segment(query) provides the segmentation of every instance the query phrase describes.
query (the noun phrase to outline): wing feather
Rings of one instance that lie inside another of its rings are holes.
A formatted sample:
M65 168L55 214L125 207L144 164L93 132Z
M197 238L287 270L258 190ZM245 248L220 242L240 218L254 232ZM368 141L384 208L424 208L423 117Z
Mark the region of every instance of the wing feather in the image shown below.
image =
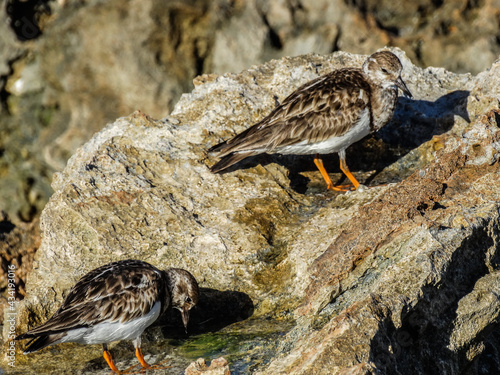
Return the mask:
M332 137L340 136L347 132L369 105L370 101L371 89L362 72L358 69L342 69L316 79L300 87L289 96L264 119L231 139L213 147L210 151L219 152L219 156L223 157L232 153L247 152L279 152L280 147L292 145L306 140L310 143L320 142Z
M128 261L115 262L96 269L87 274L79 280L71 290L61 306L47 322L23 335L25 338L37 336L43 334L51 334L77 328L91 326L104 321L128 321L146 314L151 310L156 301L160 299L164 304L169 302L165 296L166 290L166 282L162 272L147 263L139 261L127 260ZM168 306L162 306L163 310Z

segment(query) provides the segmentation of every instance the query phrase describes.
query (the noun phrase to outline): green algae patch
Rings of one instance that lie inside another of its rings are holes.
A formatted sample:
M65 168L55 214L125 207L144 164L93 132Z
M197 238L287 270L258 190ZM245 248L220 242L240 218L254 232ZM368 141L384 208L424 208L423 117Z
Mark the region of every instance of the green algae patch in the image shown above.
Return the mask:
M256 369L266 365L276 354L280 340L293 326L292 321L281 320L259 319L252 319L242 322L236 323L220 331L199 335L187 341L178 348L179 354L187 358L191 358L193 361L200 357L209 360L223 356L228 362L232 373L250 373Z

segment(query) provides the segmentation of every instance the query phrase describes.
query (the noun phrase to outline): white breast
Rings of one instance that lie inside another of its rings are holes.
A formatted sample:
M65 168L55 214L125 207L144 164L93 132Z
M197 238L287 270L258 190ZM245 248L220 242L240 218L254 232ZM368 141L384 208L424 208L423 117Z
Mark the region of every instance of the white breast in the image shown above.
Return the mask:
M152 324L157 319L160 314L161 303L157 301L153 307L147 315L123 323L118 321L112 322L103 322L90 327L75 329L67 332L67 335L58 342L75 342L83 344L98 344L107 343L120 340L133 340L140 336L146 328Z

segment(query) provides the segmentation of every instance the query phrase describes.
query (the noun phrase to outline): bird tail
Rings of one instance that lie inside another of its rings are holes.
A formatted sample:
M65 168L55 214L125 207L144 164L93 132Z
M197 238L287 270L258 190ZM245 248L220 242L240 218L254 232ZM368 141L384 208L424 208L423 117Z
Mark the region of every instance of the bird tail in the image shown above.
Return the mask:
M227 168L248 157L256 154L257 153L249 152L235 152L237 153L232 153L224 156L215 164L210 168L211 172L216 173L220 172Z
M22 334L16 337L15 340L21 340L30 338L31 339L28 343L27 346L23 352L23 354L28 354L39 350L44 348L57 342L67 334L65 332L50 334L43 334L35 336L29 333Z
M223 149L227 148L227 141L225 141L215 145L208 149L208 153L218 153L222 151Z

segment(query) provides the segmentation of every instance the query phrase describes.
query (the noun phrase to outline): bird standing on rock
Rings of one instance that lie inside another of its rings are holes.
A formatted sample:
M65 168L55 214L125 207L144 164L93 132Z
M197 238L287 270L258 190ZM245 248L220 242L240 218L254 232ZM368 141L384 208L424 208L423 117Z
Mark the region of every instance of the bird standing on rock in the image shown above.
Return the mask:
M314 162L321 173L329 189L340 191L351 190L341 186L334 186L324 167L319 154L339 153L340 167L356 189L360 184L348 169L345 159L345 150L352 144L383 127L393 115L397 101L398 87L408 96L413 97L401 77L402 65L398 57L391 52L384 50L373 54L367 58L361 69L355 68L340 69L319 77L301 86L291 94L264 119L232 138L212 147L209 151L217 153L222 159L210 168L212 172L217 173L245 158L262 153L295 154L315 154Z
M199 289L195 278L186 270L175 268L170 268L163 271L145 262L137 260L124 260L107 264L93 270L81 278L70 291L60 307L50 319L42 325L16 337L16 340L31 339L23 354L32 353L48 346L66 342L74 342L84 344L102 344L104 358L113 372L121 373L116 367L107 348L108 343L119 340L132 340L135 347L135 354L143 368L160 368L146 363L141 350L141 334L149 326L169 307L180 310L184 326L187 330L190 309L198 303Z

